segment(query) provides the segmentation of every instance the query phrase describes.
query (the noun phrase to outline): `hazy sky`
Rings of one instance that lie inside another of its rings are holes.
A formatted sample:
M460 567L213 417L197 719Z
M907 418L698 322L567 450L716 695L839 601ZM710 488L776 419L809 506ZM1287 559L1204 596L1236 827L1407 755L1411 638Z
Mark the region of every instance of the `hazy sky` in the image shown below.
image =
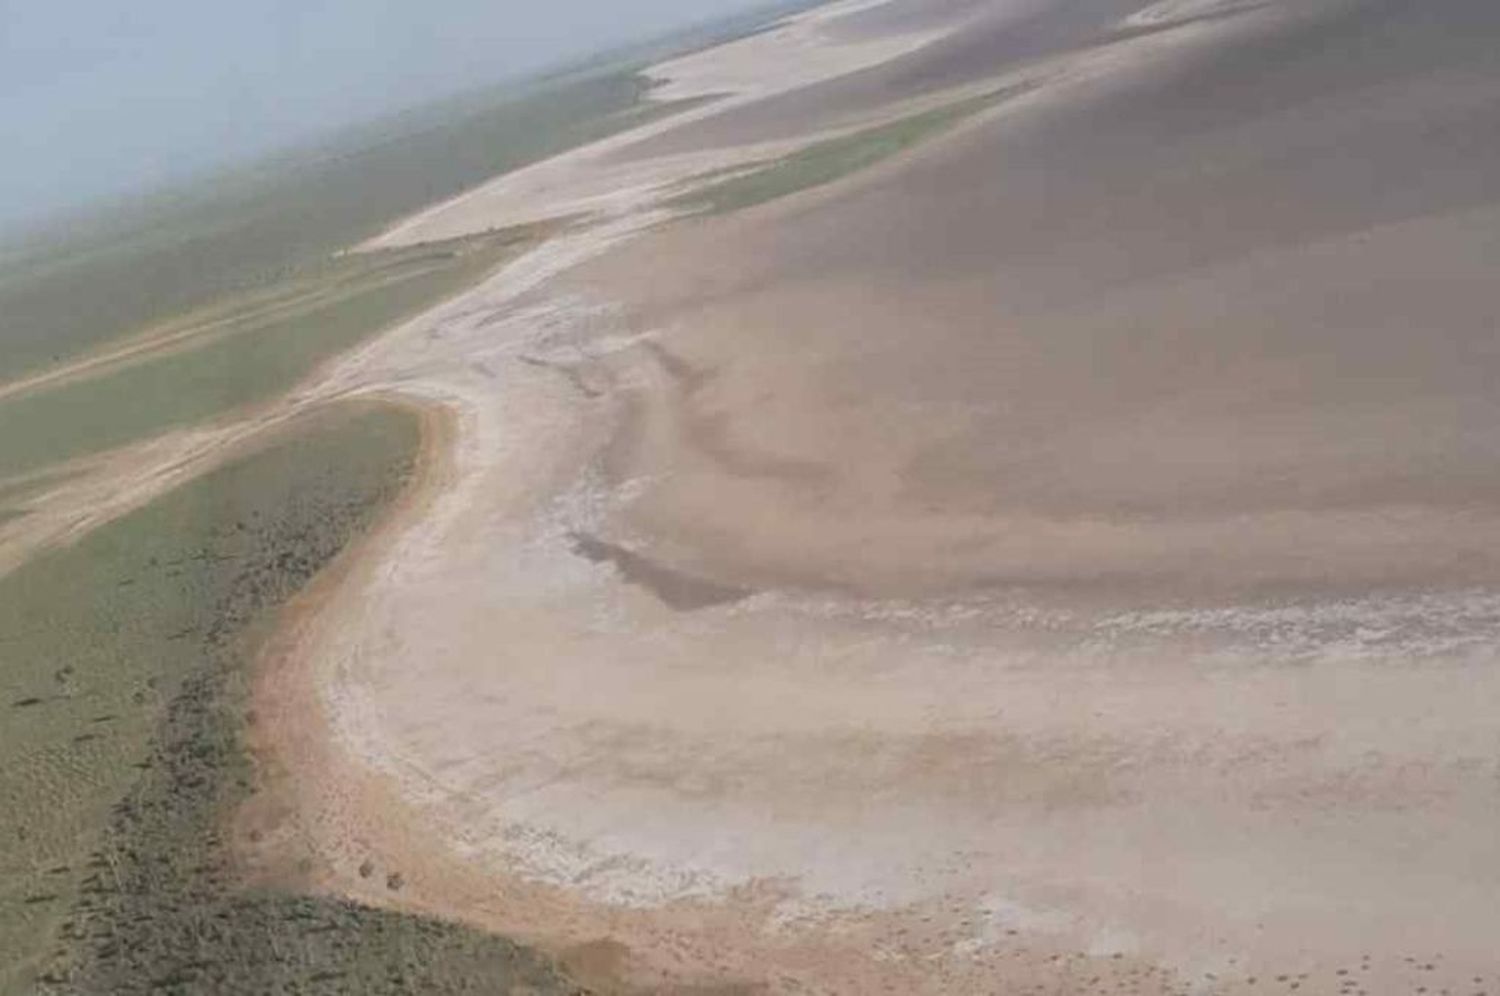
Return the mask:
M287 144L331 126L538 68L600 48L757 5L751 0L183 0L0 0L0 225L84 201L169 181L180 174Z

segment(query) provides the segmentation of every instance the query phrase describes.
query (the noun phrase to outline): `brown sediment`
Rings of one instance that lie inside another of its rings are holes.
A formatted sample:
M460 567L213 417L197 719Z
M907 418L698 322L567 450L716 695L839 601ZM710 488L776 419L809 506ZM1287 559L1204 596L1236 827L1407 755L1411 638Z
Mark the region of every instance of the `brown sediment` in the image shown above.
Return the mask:
M449 459L454 430L452 415L437 404L421 404L397 395L378 398L378 402L407 408L419 419L420 440L410 480L363 537L345 549L278 612L276 632L261 651L252 686L251 719L246 730L246 745L256 764L256 791L234 816L234 836L239 842L239 854L250 877L303 885L320 854L310 826L299 814L313 810L298 795L340 787L333 777L341 762L341 753L328 737L314 670L292 659L291 653L302 630L336 591L349 584L358 572L375 569L381 560L383 542L403 523L419 516L435 494L440 493L450 469ZM306 774L321 770L329 774L328 784L315 787L305 784ZM374 866L361 861L360 878L368 878Z
M270 863L328 890L458 917L550 948L609 985L675 992L707 985L855 993L1293 991L1493 985L1496 873L1493 763L1500 536L1486 255L1499 192L1486 170L1500 144L1465 130L1496 93L1473 37L1499 24L1491 7L1455 4L1465 31L1395 4L1349 3L1258 10L1086 46L1103 4L1049 36L1075 59L1012 107L818 194L694 224L576 232L542 247L473 307L386 342L354 379L446 405L448 431L410 502L296 613L262 679L262 749L279 762L289 849ZM1040 41L1003 30L928 53L933 80L972 74L983 37L1008 57ZM555 324L601 378L589 393L518 357L544 357ZM620 317L607 329L569 310L570 295L610 301ZM1346 56L1353 50L1401 53L1391 65ZM1417 142L1435 127L1456 144Z

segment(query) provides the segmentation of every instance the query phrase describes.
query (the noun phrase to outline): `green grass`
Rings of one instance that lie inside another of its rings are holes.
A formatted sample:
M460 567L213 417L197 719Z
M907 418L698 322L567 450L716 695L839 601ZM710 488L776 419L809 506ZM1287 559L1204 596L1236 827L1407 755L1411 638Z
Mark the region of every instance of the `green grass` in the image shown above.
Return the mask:
M93 533L75 546L39 557L0 581L0 752L0 913L0 952L33 951L62 917L111 808L137 779L164 709L224 635L227 606L245 599L248 584L258 606L275 605L357 530L404 479L418 443L413 418L404 411L387 410L330 416L261 452L172 492L154 504ZM266 574L266 563L285 565L280 573ZM17 967L7 956L0 971Z
M0 914L0 993L283 992L504 991L497 983L526 981L539 993L566 988L547 962L507 942L446 923L371 910L356 904L239 887L221 833L226 816L251 789L254 771L240 743L250 662L271 614L371 520L408 478L418 443L416 419L403 409L345 404L292 429L259 450L90 535L76 546L41 556L0 581Z
M994 102L996 95L989 94L964 100L814 144L741 175L704 184L673 199L672 206L697 212L721 213L742 209L834 182L917 145Z
M0 254L0 381L54 365L120 336L227 295L277 283L296 270L375 233L403 215L496 176L675 108L641 102L646 85L631 68L604 74L581 75L481 94L351 132L317 147L188 187L185 191L100 217L73 221Z
M201 319L208 331L184 347L160 352L90 377L0 399L0 479L33 473L44 467L212 417L288 390L320 363L382 329L445 298L480 277L514 249L512 236L501 236L374 254L354 254L326 264L311 276L292 282L289 293L261 295L248 304L229 304Z

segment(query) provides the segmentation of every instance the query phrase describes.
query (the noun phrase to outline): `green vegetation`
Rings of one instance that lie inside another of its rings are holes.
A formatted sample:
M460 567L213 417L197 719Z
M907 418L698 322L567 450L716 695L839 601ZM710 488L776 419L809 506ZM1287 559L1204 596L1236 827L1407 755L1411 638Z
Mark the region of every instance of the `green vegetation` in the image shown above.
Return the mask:
M339 250L376 233L400 216L498 175L676 108L640 101L647 85L630 66L607 74L581 74L481 94L354 131L319 147L201 184L185 193L155 199L101 219L75 220L21 246L0 249L0 381L53 365L115 338L229 295L274 284Z
M253 772L240 744L250 660L271 613L369 523L411 472L418 439L415 417L402 409L346 404L293 428L261 449L90 535L76 546L41 556L0 581L0 841L0 993L75 992L448 991L468 986L526 981L539 993L562 987L548 964L506 942L444 923L367 909L354 904L237 887L220 832L226 815L250 790Z
M0 581L0 752L7 758L0 779L0 951L25 950L66 912L82 863L114 805L142 772L134 766L148 759L148 742L165 706L222 641L225 612L245 597L246 584L269 604L290 593L299 578L266 575L263 564L289 553L288 565L323 561L399 483L416 442L409 417L383 414L323 424L194 483L92 534L76 546L40 557Z
M528 233L519 232L380 253L347 255L327 262L300 279L269 292L230 301L169 332L185 336L178 345L143 353L129 363L104 367L90 375L0 399L0 479L33 472L47 465L112 447L180 425L189 424L288 390L321 362L397 321L451 295L495 266Z
M988 94L960 101L846 135L813 144L749 172L698 187L672 200L672 206L699 212L722 213L757 205L803 190L824 186L912 147L994 102L997 95Z

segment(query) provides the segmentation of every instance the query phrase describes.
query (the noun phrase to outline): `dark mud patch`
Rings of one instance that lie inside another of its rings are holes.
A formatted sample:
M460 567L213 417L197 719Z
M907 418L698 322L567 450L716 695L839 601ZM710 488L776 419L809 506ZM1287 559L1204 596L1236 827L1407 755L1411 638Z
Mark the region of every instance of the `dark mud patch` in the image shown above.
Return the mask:
M572 533L571 537L574 553L594 563L611 564L624 582L645 588L670 608L680 611L692 611L739 601L755 593L754 589L726 584L694 575L663 565L627 548L584 533Z
M608 385L598 380L597 371L591 371L586 362L563 362L524 354L517 357L520 362L530 366L555 372L562 376L579 394L588 399L595 399L606 393Z

